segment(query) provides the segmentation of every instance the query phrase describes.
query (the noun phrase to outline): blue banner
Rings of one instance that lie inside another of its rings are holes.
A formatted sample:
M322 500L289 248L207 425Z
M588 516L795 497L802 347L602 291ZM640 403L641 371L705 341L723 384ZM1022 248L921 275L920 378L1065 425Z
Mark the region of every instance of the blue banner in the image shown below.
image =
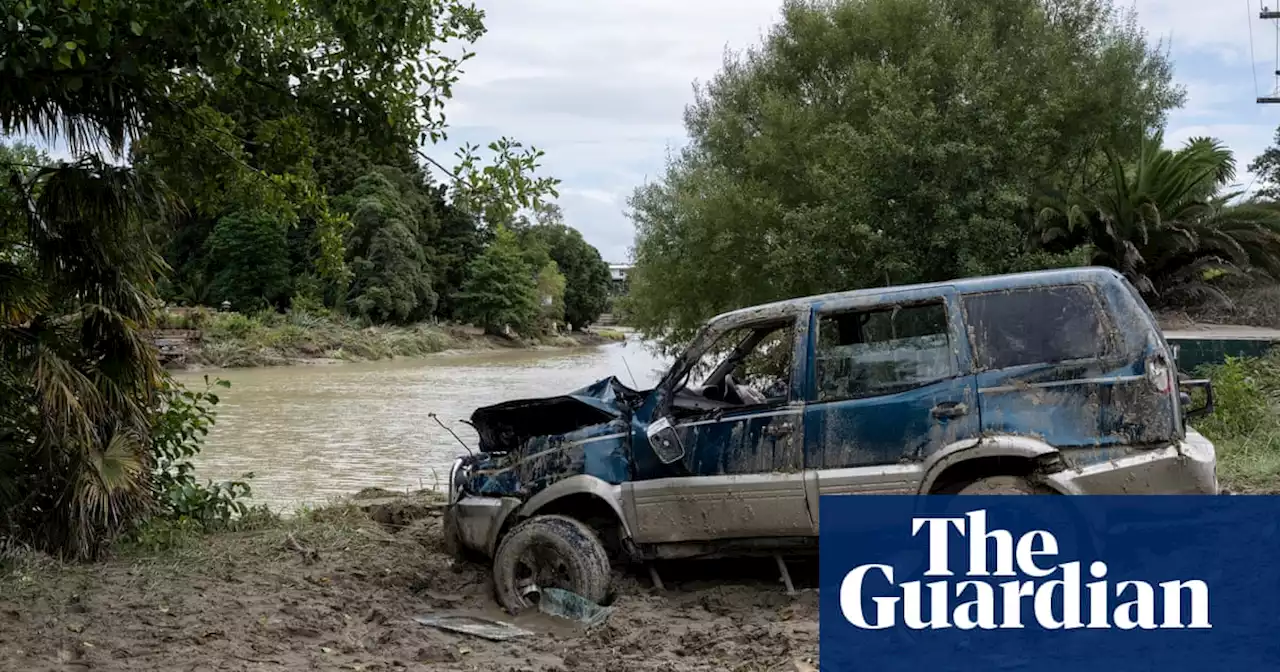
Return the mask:
M1280 670L1280 496L822 496L820 504L820 661L822 671L928 671L1143 672Z

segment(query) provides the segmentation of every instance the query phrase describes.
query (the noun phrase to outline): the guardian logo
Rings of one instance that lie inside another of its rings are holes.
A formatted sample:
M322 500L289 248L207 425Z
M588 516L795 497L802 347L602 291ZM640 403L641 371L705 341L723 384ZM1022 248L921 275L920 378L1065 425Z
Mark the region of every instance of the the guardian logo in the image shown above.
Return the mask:
M840 607L846 620L859 629L878 630L904 625L912 629L1021 629L1029 626L1049 629L1209 629L1209 587L1199 579L1164 581L1156 585L1138 580L1109 581L1107 563L1095 559L1083 570L1081 561L1058 562L1058 540L1049 531L1035 530L1015 538L1009 530L988 528L986 510L976 510L959 517L913 517L910 536L922 538L928 544L928 569L922 574L939 580L896 583L892 565L864 563L845 574L840 587ZM949 560L950 543L958 538L968 543L967 569L957 579ZM1084 583L1085 570L1092 580ZM864 605L866 595L872 604Z

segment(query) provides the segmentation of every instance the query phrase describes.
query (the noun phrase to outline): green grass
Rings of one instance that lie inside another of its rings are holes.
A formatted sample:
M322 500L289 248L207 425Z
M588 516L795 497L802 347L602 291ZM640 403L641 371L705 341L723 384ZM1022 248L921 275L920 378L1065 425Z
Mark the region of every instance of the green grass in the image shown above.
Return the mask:
M324 311L293 311L282 314L269 311L250 315L231 312L222 313L202 310L184 314L162 313L157 321L162 328L200 329L203 335L201 345L190 357L191 363L222 368L282 365L321 358L354 361L369 361L400 357L418 357L455 349L542 346L571 347L625 339L623 333L609 330L584 334L552 335L521 341L483 336L459 327L428 324L404 325L369 325Z
M267 312L251 315L236 313L211 313L202 318L203 342L193 358L197 364L221 367L239 367L280 365L307 359L326 358L358 361L384 359L401 356L420 356L462 346L467 340L466 336L431 325L391 326L367 326L342 317L299 311L282 314ZM181 318L166 318L162 323L185 323Z
M598 329L593 329L592 332L598 336L613 341L622 341L626 339L626 335L622 331L605 328Z
M1231 359L1221 365L1205 368L1201 373L1212 379L1215 396L1215 409L1212 414L1195 422L1196 429L1214 442L1217 453L1219 476L1223 486L1237 492L1255 492L1280 493L1280 354L1274 351L1263 358Z

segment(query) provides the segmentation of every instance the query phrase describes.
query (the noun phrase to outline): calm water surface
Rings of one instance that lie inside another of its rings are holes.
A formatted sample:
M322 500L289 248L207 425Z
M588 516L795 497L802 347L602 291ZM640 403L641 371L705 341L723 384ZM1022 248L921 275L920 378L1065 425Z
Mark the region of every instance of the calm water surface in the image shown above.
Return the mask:
M227 480L251 471L254 501L286 512L302 504L315 504L371 486L402 490L443 485L452 459L464 449L427 415L434 412L474 449L477 436L462 420L469 417L474 408L511 399L546 396L566 392L613 374L630 386L633 378L642 389L657 383L667 363L638 339L623 343L571 350L482 352L368 363L224 370L208 374L231 381L232 388L222 391L218 419L195 466L198 479ZM203 373L185 373L177 376L191 388L201 386Z

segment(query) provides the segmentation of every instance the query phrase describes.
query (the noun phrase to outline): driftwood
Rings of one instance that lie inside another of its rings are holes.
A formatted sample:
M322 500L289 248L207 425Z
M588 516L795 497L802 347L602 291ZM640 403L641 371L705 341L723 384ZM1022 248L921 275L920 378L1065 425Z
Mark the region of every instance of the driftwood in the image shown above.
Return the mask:
M311 564L319 559L319 554L316 550L305 547L290 533L286 538L285 542L285 547L300 554L305 564Z

